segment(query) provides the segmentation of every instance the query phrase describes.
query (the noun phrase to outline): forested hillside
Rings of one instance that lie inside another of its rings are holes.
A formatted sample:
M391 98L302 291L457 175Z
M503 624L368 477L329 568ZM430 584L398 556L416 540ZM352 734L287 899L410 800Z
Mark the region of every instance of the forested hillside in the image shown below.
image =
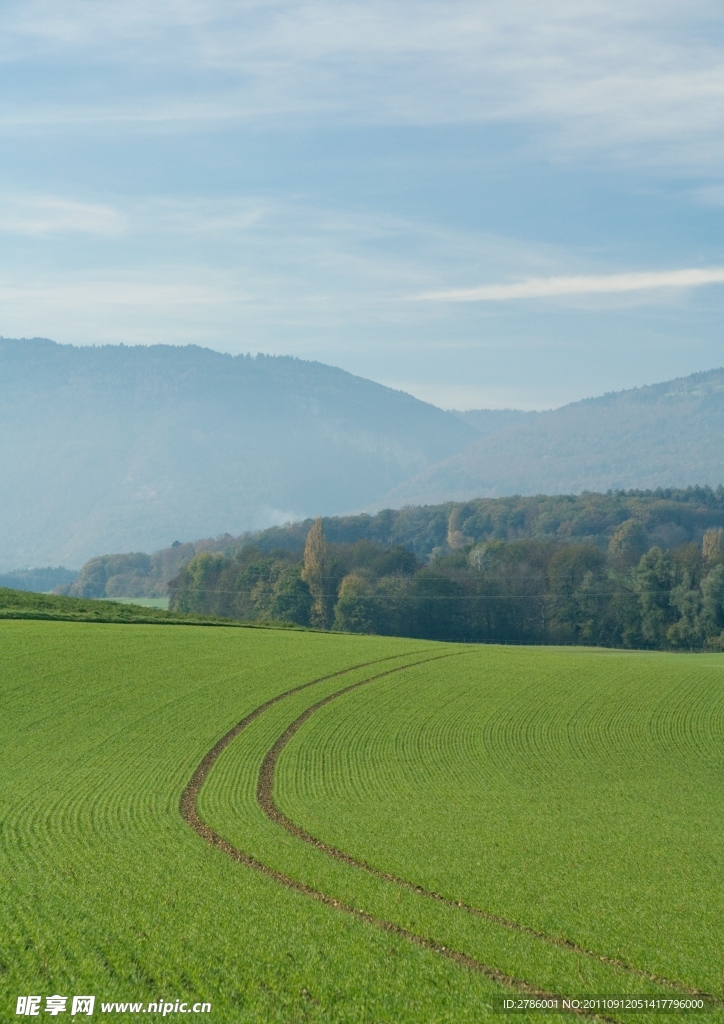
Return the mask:
M375 515L322 518L326 535L332 543L353 543L360 540L370 540L386 545L403 545L423 560L469 544L495 540L537 539L550 541L590 543L605 549L620 525L631 518L640 524L648 546L670 547L692 541L699 542L707 529L724 525L724 488L693 487L682 489L665 489L558 495L513 496L383 510ZM283 527L273 527L253 535L253 543L265 552L278 547L301 553L312 522L308 520Z
M172 543L229 531L236 533L320 513L334 514L371 505L393 486L465 446L476 436L474 428L455 416L406 395L329 366L285 357L231 356L193 346L75 347L38 339L16 341L0 339L0 477L4 485L0 513L0 570L53 563L75 567L102 551L152 550Z
M148 564L138 555L133 586L153 595L196 550L187 547L195 537L223 536L219 550L233 545L233 538L279 523L297 523L259 537L258 544L302 547L310 519L322 514L329 532L406 546L424 559L447 541L452 501L465 502L456 531L468 538L531 536L594 538L615 527L621 499L570 497L581 492L721 484L724 474L724 370L584 401L543 414L500 409L449 413L404 394L322 364L281 357L226 355L192 346L76 347L40 340L0 341L0 469L4 495L0 507L0 571L55 564L74 569L100 552L152 552L178 541L184 550ZM698 528L693 499L678 499L657 528L664 546ZM516 495L565 495L558 498L515 498L497 507L472 499ZM97 575L96 588L130 573L111 567ZM387 508L380 515L350 516L346 513ZM116 586L127 593L129 584L117 579ZM635 499L626 515L638 516Z
M668 382L589 399L536 415L508 411L495 418L488 409L464 414L468 422L486 433L463 452L457 453L393 489L385 496L384 503L396 507L486 496L579 493L586 490L671 487L706 484L716 487L724 480L724 368Z
M643 492L499 498L383 511L377 514L321 518L328 542L346 546L365 540L386 548L402 547L424 562L467 546L491 541L540 540L555 543L587 543L605 551L617 530L628 521L636 522L644 552L654 545L666 550L689 542L700 544L707 529L724 527L724 489L692 488ZM225 535L184 544L178 543L149 555L142 552L96 556L84 565L76 581L57 587L57 592L86 597L149 597L166 595L168 582L195 556L205 553L230 555L251 545L265 556L273 552L301 557L313 519L235 537Z
M667 649L724 649L724 529L707 529L699 543L690 542L667 549L650 545L641 522L630 518L617 527L605 551L591 543L532 539L511 541L492 540L476 544L453 534L447 552L439 551L426 565L404 547L388 547L363 539L351 544L328 544L321 519L310 526L302 558L281 548L266 554L253 545L244 544L233 556L202 554L194 558L170 584L171 608L182 614L206 614L248 621L276 620L327 629L452 641L527 643L571 643Z
M696 648L721 644L724 625L724 489L693 488L684 490L494 499L303 522L237 538L225 537L172 547L149 556L142 553L99 556L87 562L75 582L60 589L80 598L171 594L171 607L185 614L198 613L246 621L278 621L354 631L444 639L595 643L642 647Z

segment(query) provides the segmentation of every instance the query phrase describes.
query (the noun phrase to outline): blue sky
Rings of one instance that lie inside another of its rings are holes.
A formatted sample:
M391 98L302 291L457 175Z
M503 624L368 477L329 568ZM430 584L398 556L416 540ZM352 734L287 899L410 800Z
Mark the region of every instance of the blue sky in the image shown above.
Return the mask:
M449 407L542 407L724 365L724 15L715 3L620 0L519 0L245 2L6 0L0 15L0 336L47 336L66 343L197 343L225 351L285 353L328 362Z

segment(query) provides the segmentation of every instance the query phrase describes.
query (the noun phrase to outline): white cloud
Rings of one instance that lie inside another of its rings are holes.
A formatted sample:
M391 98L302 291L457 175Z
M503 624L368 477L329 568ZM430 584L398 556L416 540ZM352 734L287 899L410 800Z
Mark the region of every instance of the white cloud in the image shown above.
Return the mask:
M635 272L601 275L585 275L530 278L519 282L487 285L470 288L446 289L422 293L415 297L419 300L447 302L495 302L522 299L536 299L579 295L612 294L693 288L715 283L724 283L724 267L692 268L664 271Z
M607 158L628 154L678 167L713 167L724 155L724 66L720 39L724 15L712 0L552 0L548 3L464 0L282 0L275 2L212 0L159 0L155 3L76 0L59 5L46 0L13 0L0 13L0 61L35 66L41 76L59 67L64 78L63 100L30 99L23 90L4 99L3 124L106 120L142 125L157 121L180 128L234 119L264 119L296 113L323 120L420 124L502 121L538 126L555 152L604 152ZM75 91L71 84L77 68L82 69ZM112 83L103 79L113 67Z
M694 190L692 194L694 198L703 204L718 207L724 206L724 185L719 184L702 187Z
M243 294L207 284L195 284L190 280L179 280L173 283L160 280L146 283L136 280L119 278L114 279L57 282L20 286L6 285L0 286L0 300L3 304L22 303L44 304L56 309L63 308L73 310L90 307L111 311L116 307L156 312L170 308L183 310L207 306L217 307L223 304L242 302L246 298Z

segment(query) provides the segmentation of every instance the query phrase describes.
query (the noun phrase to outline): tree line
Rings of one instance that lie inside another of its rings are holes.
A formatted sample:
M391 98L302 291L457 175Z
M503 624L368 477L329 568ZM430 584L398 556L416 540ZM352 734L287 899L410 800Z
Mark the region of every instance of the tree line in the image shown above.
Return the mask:
M645 533L646 550L654 545L666 550L691 542L700 543L706 529L724 527L724 488L691 487L683 489L659 489L652 491L613 491L603 494L515 496L382 510L374 515L326 517L322 520L327 544L334 548L367 540L385 548L401 547L413 552L425 565L461 548L478 546L488 541L516 541L531 539L561 543L591 544L605 550L622 523L634 519ZM88 560L75 580L59 581L54 592L82 597L166 597L168 584L191 559L205 551L231 558L243 548L253 546L266 556L277 556L283 551L300 562L313 519L233 537L229 534L188 543L175 543L150 555L140 552L105 554Z
M350 544L360 540L369 540L388 546L400 545L412 551L425 562L460 546L479 544L489 540L513 541L534 538L565 543L589 543L605 549L618 527L631 518L640 523L646 534L648 544L666 549L693 541L700 542L705 529L724 526L724 487L693 486L679 489L673 488L568 494L500 497L382 510L375 515L331 516L322 519L327 541L337 544ZM267 553L283 548L301 555L312 519L282 526L272 527L237 541L252 543Z
M451 511L447 546L426 562L408 548L366 540L345 544L327 542L322 519L309 528L302 556L284 548L268 551L246 542L230 555L203 552L192 559L169 584L171 610L204 614L244 621L275 621L343 631L471 642L564 643L669 649L724 649L724 529L708 528L701 539L665 549L649 543L649 534L638 519L626 519L614 533L605 549L594 544L539 539L470 541L458 527L459 517Z

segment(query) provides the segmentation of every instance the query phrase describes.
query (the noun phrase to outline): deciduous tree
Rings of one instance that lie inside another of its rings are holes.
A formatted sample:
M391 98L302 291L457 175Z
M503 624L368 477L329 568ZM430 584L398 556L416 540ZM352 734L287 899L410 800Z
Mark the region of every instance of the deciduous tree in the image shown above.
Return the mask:
M317 518L308 533L305 545L302 578L307 584L312 598L310 613L310 623L319 628L329 628L331 617L330 613L334 595L330 595L329 576L329 561L322 519Z

